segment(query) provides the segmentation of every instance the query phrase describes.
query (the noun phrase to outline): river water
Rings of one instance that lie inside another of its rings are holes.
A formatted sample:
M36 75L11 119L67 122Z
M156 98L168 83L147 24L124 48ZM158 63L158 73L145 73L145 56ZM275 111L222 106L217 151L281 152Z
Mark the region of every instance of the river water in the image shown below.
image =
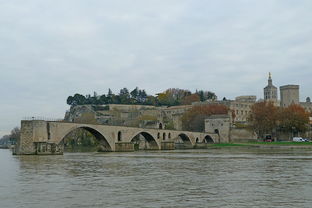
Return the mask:
M293 207L312 208L312 150L304 149L252 149L235 147L231 148L200 150L151 151L146 152L118 153L68 153L58 156L13 156L9 150L0 150L0 208L14 208L23 207L27 208L106 207L122 208L131 207L181 207L252 208Z

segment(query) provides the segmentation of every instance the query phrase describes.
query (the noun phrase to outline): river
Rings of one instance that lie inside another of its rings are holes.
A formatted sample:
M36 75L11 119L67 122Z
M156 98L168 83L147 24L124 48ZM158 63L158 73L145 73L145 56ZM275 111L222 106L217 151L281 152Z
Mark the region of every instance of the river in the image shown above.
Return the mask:
M67 153L57 156L13 156L9 150L0 149L0 208L17 208L21 207L30 208L55 208L104 207L119 208L160 207L181 208L186 207L245 208L270 208L274 207L287 208L312 208L312 150L306 149L264 149L235 147L230 148L199 150L151 151L143 151L127 153Z

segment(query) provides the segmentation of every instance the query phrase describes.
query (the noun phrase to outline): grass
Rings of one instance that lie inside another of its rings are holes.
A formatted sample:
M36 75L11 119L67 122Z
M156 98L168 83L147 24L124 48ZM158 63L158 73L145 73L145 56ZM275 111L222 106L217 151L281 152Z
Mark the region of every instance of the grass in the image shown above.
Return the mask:
M250 147L255 146L253 147L262 146L277 146L275 147L282 146L311 146L312 148L312 142L303 142L282 141L278 142L255 142L237 143L217 143L211 144L208 146L215 147Z
M240 146L248 146L248 143L213 143L215 144L211 144L211 146L216 147L225 147Z
M280 141L276 142L249 142L245 144L260 145L292 145L290 146L297 145L312 145L312 142L301 142L285 141Z

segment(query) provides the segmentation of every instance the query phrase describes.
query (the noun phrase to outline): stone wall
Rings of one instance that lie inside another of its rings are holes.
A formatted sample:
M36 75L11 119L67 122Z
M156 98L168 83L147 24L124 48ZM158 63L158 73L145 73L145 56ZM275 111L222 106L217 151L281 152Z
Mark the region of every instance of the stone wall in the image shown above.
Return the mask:
M206 119L205 120L205 132L213 132L219 135L219 139L221 143L224 143L229 142L230 124L230 116L226 114L224 115L214 115L210 116Z
M280 91L281 107L286 107L292 104L299 104L299 85L285 85L280 87Z
M195 105L201 105L218 104L227 106L230 110L230 111L235 113L234 123L235 122L239 122L246 123L249 116L251 112L251 107L256 101L256 96L249 95L251 96L240 96L235 98L237 99L233 100L227 100L213 101L207 100L209 101L200 102L196 102L192 104ZM231 118L231 122L233 119L234 118Z
M165 142L161 142L161 149L164 150L174 150L175 148L175 143L172 141L169 141Z
M47 122L39 120L34 120L36 121L22 121L21 124L21 133L19 141L17 141L17 143L15 151L16 154L35 154L36 152L36 146L34 142L43 141L44 141L48 140L48 136L47 131L48 130L47 126Z
M33 123L32 121L28 121L26 122L21 122L21 128L20 137L17 141L14 152L16 154L30 154L35 152L35 147L33 139Z
M244 142L253 141L257 141L257 136L254 132L254 131L244 128L231 128L230 131L230 142Z
M130 152L128 151L132 151L136 150L134 148L134 144L129 142L119 142L115 143L115 151L120 152L126 151Z

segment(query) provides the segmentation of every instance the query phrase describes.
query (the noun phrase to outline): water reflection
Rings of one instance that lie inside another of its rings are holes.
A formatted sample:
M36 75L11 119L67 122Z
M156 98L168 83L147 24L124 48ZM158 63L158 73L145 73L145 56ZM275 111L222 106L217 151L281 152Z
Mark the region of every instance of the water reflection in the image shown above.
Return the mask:
M0 150L1 172L0 193L1 207L155 207L266 207L312 207L311 195L312 187L312 161L311 150L283 149L279 150L236 148L201 150L157 151L125 153L73 153L57 156L13 156L6 150Z

